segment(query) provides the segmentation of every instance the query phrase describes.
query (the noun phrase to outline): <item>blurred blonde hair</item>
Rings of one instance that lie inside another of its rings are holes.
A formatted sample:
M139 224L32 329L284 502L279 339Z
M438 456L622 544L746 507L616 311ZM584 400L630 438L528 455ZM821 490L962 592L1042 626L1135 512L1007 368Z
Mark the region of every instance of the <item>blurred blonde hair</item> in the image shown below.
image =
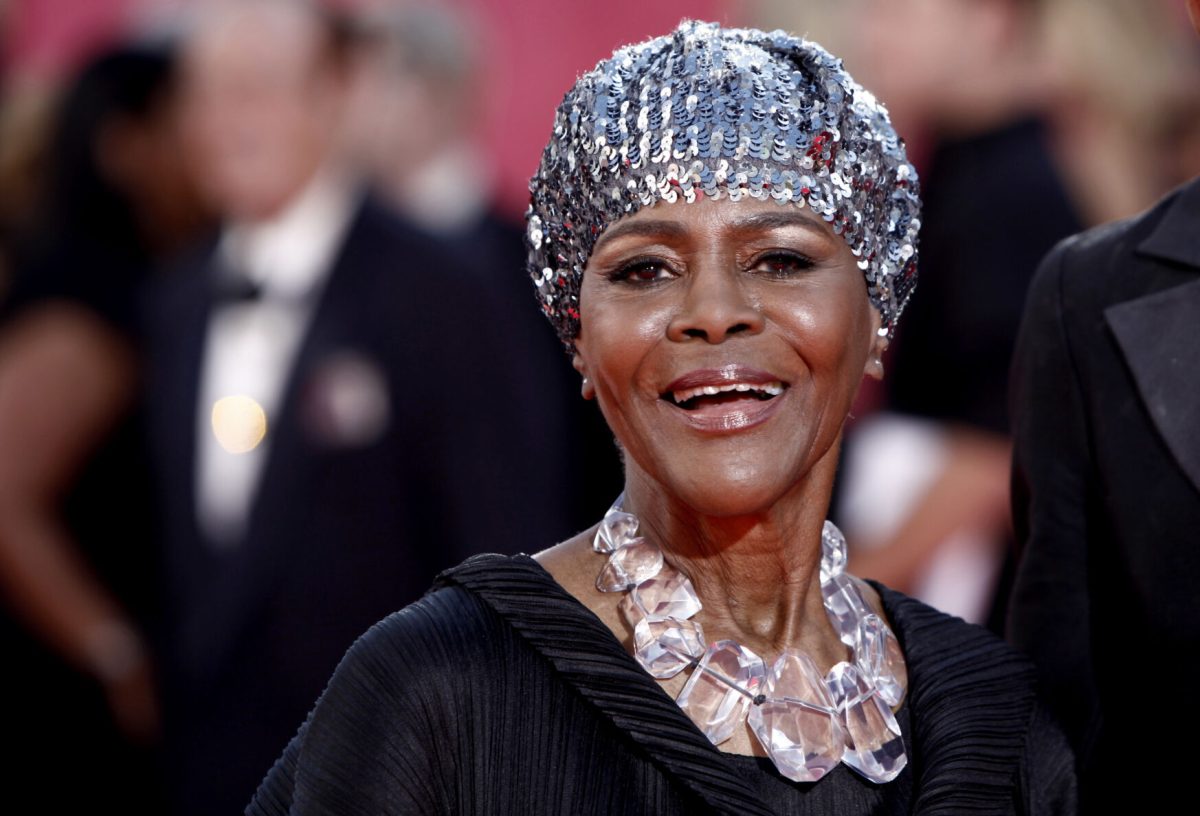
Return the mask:
M1056 79L1070 89L1101 103L1114 115L1134 127L1151 127L1178 92L1181 82L1189 73L1191 31L1179 24L1186 23L1180 3L1161 0L1042 0L1046 44L1058 73Z
M1176 158L1187 149L1181 140L1195 139L1195 129L1180 127L1186 117L1194 116L1200 103L1200 62L1194 35L1181 0L1042 0L1044 43L1050 62L1054 102L1050 109L1060 140L1062 164L1086 218L1095 223L1129 215L1146 207L1200 167L1180 167Z

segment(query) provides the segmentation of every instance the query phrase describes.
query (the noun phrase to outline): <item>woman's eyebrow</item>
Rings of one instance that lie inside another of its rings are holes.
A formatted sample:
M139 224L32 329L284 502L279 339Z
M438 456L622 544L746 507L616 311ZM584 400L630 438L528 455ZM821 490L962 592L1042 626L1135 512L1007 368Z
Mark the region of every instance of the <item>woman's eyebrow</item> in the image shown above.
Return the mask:
M598 239L596 245L597 249L604 244L621 237L630 236L642 236L675 238L682 237L687 231L685 227L673 221L661 220L640 220L620 222L608 228Z
M830 237L823 224L800 212L782 210L778 212L764 212L752 214L735 220L729 225L733 230L741 232L756 231L764 231L781 228L800 227L824 238ZM599 249L605 243L622 237L635 236L659 237L669 239L684 237L689 229L672 220L636 220L619 222L608 229L601 235L596 244L595 249Z

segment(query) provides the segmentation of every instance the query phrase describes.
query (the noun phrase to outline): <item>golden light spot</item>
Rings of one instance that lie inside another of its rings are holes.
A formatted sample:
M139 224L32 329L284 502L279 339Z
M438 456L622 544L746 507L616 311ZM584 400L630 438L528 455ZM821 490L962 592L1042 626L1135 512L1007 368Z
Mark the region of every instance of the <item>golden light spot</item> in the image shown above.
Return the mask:
M263 440L267 431L267 420L265 412L259 403L250 397L243 395L232 395L217 400L212 406L211 421L214 434L220 445L227 451L233 453L246 453L256 448Z

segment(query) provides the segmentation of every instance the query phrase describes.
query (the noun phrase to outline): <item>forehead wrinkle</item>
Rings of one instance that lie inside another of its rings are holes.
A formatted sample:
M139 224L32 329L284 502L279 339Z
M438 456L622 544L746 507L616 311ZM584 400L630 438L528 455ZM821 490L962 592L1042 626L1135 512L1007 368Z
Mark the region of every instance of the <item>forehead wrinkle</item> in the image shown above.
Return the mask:
M782 209L776 212L761 212L731 219L729 225L731 229L738 231L767 231L775 229L794 227L799 227L827 239L831 237L823 224L797 210L791 209Z

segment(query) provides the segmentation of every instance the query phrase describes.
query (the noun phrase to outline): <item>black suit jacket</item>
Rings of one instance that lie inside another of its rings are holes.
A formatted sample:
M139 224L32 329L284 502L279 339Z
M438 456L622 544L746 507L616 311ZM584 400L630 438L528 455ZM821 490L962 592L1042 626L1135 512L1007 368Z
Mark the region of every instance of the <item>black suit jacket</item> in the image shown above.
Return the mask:
M196 521L194 479L199 375L216 273L210 249L152 293L148 403L166 523L163 539L170 610L165 651L168 726L179 812L239 812L319 693L345 650L369 625L420 596L438 571L477 551L539 550L564 533L556 498L567 486L548 462L557 452L538 429L539 394L508 387L522 360L494 323L494 299L459 256L459 251L416 233L368 199L355 216L316 306L286 384L279 413L269 419L269 452L243 539L224 549L205 541ZM360 439L331 432L331 388L348 377L386 395L387 421L381 432Z
M1010 635L1039 663L1045 690L1073 740L1080 765L1083 805L1089 812L1130 800L1143 809L1161 793L1193 789L1185 768L1195 755L1200 715L1192 701L1200 663L1200 389L1195 350L1200 318L1200 179L1179 190L1140 218L1095 229L1060 244L1044 262L1032 286L1014 362L1012 401L1015 420L1014 517L1018 538L1025 543L1010 613Z

